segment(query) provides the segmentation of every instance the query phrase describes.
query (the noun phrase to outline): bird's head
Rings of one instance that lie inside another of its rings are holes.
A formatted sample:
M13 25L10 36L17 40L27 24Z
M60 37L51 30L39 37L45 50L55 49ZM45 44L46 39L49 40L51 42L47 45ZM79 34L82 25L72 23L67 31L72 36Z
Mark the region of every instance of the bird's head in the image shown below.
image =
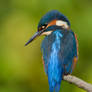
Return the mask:
M31 37L29 41L25 44L25 46L29 44L31 42L36 38L41 35L47 35L52 34L50 33L54 31L54 30L62 28L63 29L69 29L70 27L70 23L66 16L63 15L63 14L56 10L53 10L49 12L42 17L38 25L38 30L33 37Z

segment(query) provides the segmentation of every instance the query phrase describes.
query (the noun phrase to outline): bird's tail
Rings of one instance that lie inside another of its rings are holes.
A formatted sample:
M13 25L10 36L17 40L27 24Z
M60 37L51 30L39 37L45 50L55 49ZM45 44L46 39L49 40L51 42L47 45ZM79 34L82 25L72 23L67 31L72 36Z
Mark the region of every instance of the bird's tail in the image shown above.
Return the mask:
M49 70L48 75L49 87L50 92L55 92L53 91L58 92L59 92L62 79L63 75L63 70L61 69L62 70L54 71L54 74L53 72L51 73ZM49 72L50 72L50 76L49 77Z
M55 92L53 91L58 92L59 92L60 88L60 84L58 82L58 85L57 83L55 87L50 87L50 92Z
M61 83L57 83L55 87L55 92L59 92Z

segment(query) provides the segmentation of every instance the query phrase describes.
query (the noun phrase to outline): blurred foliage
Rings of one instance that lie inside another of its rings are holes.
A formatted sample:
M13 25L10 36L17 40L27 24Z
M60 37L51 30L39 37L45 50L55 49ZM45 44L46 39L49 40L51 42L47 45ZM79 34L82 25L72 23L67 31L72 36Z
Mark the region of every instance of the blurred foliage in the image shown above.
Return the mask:
M77 76L90 83L92 83L92 0L43 0L0 0L0 92L49 92L49 90L47 78L44 72L44 70L41 58L42 54L41 53L40 47L43 37L41 37L35 41L27 47L24 47L25 42L35 33L37 29L37 25L41 17L47 12L54 9L58 10L67 16L71 22L71 27L77 35L79 43L79 59L76 67L74 72L72 73L76 76ZM78 88L73 85L69 84L66 82L62 82L61 91L59 92L84 92L84 91Z

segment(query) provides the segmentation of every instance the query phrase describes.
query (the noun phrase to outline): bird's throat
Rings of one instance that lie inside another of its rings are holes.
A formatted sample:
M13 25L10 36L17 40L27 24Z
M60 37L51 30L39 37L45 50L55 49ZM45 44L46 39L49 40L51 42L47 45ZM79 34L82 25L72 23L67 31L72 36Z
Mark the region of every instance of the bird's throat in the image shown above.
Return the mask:
M41 34L46 36L49 35L54 31L49 31L48 32L44 32Z

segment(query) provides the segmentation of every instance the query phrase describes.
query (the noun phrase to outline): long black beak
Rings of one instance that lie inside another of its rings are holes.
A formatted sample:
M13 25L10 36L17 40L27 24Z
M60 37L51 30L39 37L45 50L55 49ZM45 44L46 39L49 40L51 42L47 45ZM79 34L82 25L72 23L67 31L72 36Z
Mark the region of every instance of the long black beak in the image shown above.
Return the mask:
M43 30L36 32L33 37L31 37L25 45L26 46L30 43L36 38L42 34L44 30Z

